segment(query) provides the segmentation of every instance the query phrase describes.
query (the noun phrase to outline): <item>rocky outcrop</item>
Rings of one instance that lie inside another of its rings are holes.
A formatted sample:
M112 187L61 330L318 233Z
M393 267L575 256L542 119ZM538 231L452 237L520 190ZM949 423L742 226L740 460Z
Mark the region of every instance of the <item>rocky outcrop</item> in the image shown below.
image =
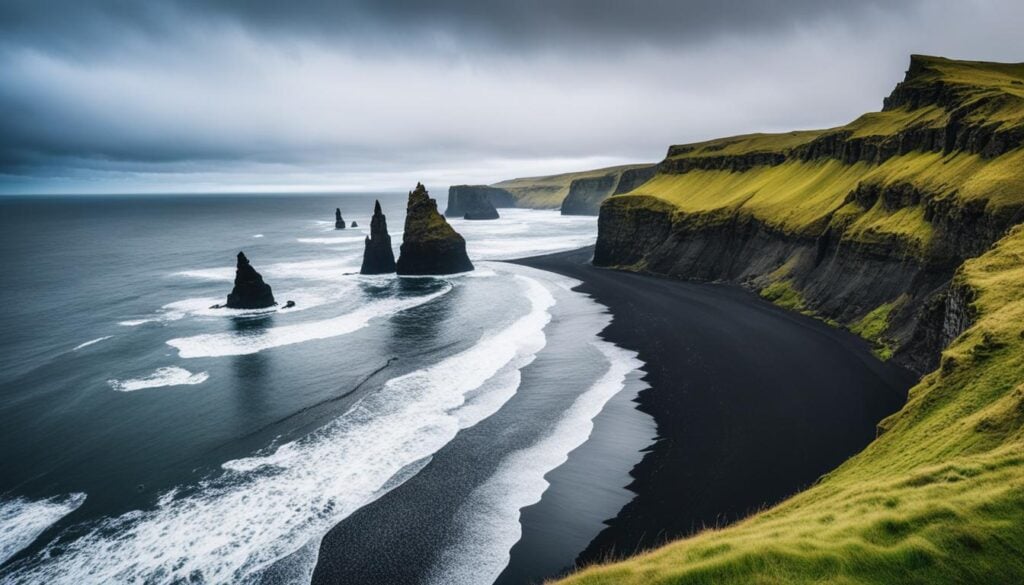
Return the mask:
M456 185L449 188L447 208L445 212L445 217L457 217L476 220L495 219L500 218L496 207L515 207L515 202L511 194L503 189L480 185Z
M346 229L346 224L344 220L340 211L340 208L336 208L335 219L335 229Z
M418 183L415 190L410 192L407 207L405 226L399 259L396 267L399 275L433 275L457 273L473 270L473 266L468 257L464 238L453 229L438 211L436 200L430 198L424 186Z
M352 221L350 227L355 228L359 227L358 226L358 224L356 221Z
M371 234L365 238L364 254L360 274L381 274L392 273L396 271L396 264L393 252L390 236L387 229L386 218L381 209L380 203L376 200L370 227Z
M227 298L226 307L238 309L253 309L264 308L277 305L270 286L264 282L262 276L253 268L243 252L239 252L237 256L236 274L233 289Z

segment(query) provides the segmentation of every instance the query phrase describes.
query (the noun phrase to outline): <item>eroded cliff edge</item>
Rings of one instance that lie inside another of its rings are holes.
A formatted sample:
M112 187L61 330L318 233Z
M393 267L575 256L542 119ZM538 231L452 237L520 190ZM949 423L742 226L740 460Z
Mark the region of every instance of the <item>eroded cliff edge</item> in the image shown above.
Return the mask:
M981 255L1024 217L1024 74L1019 65L966 62L914 55L906 77L885 101L884 109L839 128L774 135L748 135L670 148L654 177L624 195L610 197L601 206L595 264L690 279L740 282L777 302L850 328L876 343L880 354L923 374L936 366L941 349L970 325L972 292L952 283L963 261Z

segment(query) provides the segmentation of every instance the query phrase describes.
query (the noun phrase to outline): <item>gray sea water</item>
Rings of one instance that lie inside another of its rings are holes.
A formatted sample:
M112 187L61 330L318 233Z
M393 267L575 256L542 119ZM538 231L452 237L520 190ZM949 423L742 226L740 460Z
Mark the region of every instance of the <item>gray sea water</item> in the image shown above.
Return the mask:
M183 196L0 198L0 581L7 583L309 583L323 536L333 528L356 534L342 556L318 561L356 570L357 559L377 556L415 559L412 568L384 562L372 573L379 582L491 583L505 571L506 580L540 579L565 568L627 500L628 472L653 435L653 426L630 402L640 386L635 356L596 337L609 318L603 307L575 292L570 279L499 261L588 245L596 239L596 218L563 217L552 211L503 210L500 221L451 221L466 238L476 272L448 277L408 278L357 275L374 199L381 198L397 253L404 218L404 195ZM295 309L259 311L212 309L231 289L234 255L242 249L282 301L295 300ZM384 496L411 511L366 523L358 513ZM333 230L334 207L360 228ZM427 539L422 528L426 520L437 530Z

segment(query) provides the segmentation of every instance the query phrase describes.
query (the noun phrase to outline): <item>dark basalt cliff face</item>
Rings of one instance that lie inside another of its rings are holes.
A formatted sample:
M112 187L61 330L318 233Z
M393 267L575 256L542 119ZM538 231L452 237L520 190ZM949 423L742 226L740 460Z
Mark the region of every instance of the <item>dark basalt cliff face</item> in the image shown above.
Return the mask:
M243 252L239 252L237 256L236 276L233 289L227 298L226 307L238 309L253 309L270 307L277 304L273 296L271 287L264 282L262 277L251 265Z
M365 240L364 254L360 274L383 274L396 272L396 265L391 242L386 223L386 217L382 212L379 201L375 201L374 214L371 219L371 233Z
M852 129L826 131L800 144L776 150L714 152L727 146L686 145L670 148L668 158L656 170L669 186L671 177L693 172L730 173L732 177L754 170L819 161L839 161L865 176L827 215L796 229L785 229L764 219L762 208L731 205L695 210L697 204L681 207L659 197L639 194L610 198L601 205L594 264L690 279L737 282L759 291L784 284L799 300L798 309L853 328L875 309L886 308L885 341L895 360L921 374L936 367L941 350L972 323L972 292L954 278L961 263L985 252L1014 225L1024 220L1024 196L994 206L987 197L963 200L956 191L939 191L943 184L926 180L928 168L911 180L878 179L870 173L887 160L903 156L912 165L924 153L979 157L978 166L1020 152L1024 127L985 121L977 112L1004 98L935 80L924 58L915 58L905 80L885 102L886 112L899 108L910 117L920 108L930 108L931 126L913 124L885 134L856 136ZM898 213L915 214L927 237L916 240L900 236L898 229L887 233L851 229L853 222L870 214L899 219ZM996 175L991 189L1006 191L1004 175ZM684 193L662 191L673 197L686 201ZM1024 195L1024 183L1016 191Z
M403 275L428 275L449 274L470 271L474 268L468 257L464 238L453 229L438 211L436 200L430 198L428 193L422 184L417 184L417 188L409 193L405 226L399 259L397 263L397 273Z
M450 186L448 197L448 206L445 212L445 217L459 217L474 220L498 219L499 215L494 200L504 203L514 202L511 198L511 194L504 190L487 186L466 185ZM515 205L504 205L510 207Z
M601 176L576 179L571 182L567 196L562 202L561 215L598 215L601 203L612 195L629 192L641 185L654 176L657 167L653 165L645 167L634 168Z
M346 229L346 224L344 220L340 211L340 208L336 208L335 219L335 229Z

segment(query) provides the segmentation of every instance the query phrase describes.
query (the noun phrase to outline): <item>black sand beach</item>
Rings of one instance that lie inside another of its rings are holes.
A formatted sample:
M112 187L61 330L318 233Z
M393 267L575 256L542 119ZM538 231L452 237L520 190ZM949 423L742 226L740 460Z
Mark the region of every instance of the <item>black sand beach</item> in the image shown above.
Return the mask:
M614 321L601 335L620 346L637 352L646 365L648 389L639 394L639 408L655 417L660 438L633 472L635 497L577 559L580 564L626 555L708 527L729 523L793 494L865 447L873 439L877 422L900 407L914 378L910 372L875 359L863 339L777 307L736 286L693 283L596 268L589 264L593 248L525 259L516 262L582 280L577 290L589 294L612 311Z

